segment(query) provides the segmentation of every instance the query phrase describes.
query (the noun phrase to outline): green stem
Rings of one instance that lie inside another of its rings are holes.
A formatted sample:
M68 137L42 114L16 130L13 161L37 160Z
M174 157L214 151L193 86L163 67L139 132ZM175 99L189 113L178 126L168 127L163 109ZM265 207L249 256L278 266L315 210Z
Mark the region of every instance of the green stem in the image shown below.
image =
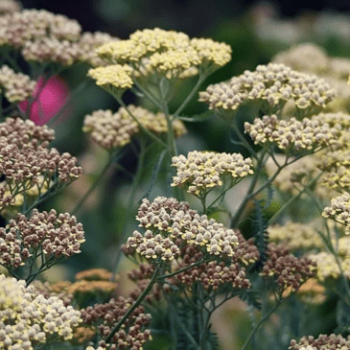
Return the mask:
M196 84L195 85L187 97L175 112L173 115L173 119L174 118L178 117L180 113L184 110L189 102L197 91L204 80L206 79L207 75L205 74L200 74Z
M145 128L139 121L132 113L126 105L122 100L120 96L114 95L119 104L124 107L124 108L134 121L136 122L140 129L152 139L163 146L163 147L167 147L167 145L159 138L154 134Z
M111 341L114 335L121 327L128 318L133 312L141 303L145 298L151 290L153 286L156 281L158 272L159 272L159 267L156 267L156 268L152 277L149 283L142 293L140 295L138 298L132 305L124 315L117 324L111 331L107 337L105 338L105 342L108 343Z
M107 163L104 167L101 172L95 180L91 186L85 194L76 205L72 211L71 210L72 215L76 215L81 208L84 203L87 199L92 193L96 188L101 180L109 169L111 165L113 162L113 154L111 154Z
M284 299L277 301L274 307L263 316L261 318L249 335L244 344L241 350L245 350L249 344L253 337L260 327L276 310L283 302L283 301L287 299Z

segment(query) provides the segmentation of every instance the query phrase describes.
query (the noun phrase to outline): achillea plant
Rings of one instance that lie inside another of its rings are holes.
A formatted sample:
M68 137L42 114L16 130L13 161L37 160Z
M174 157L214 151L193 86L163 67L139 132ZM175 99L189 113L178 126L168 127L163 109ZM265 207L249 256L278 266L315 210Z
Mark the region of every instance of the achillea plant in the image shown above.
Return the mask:
M0 276L0 348L6 350L123 350L160 349L159 341L164 337L164 349L213 350L220 348L219 327L214 321L218 309L244 307L227 319L242 327L234 333L236 341L230 348L245 350L269 349L312 350L349 349L350 316L350 217L349 116L339 86L346 81L350 65L348 59L332 58L312 44L305 44L279 55L270 63L213 85L204 86L204 80L231 60L231 46L208 38L191 38L185 33L157 28L138 30L123 41L106 33L86 33L75 20L43 10L22 10L17 1L1 0L0 5L0 50L2 66L0 70L0 263L2 269ZM83 132L100 146L107 163L71 211L65 192L61 199L64 211L40 206L83 176L77 157L50 147L56 136L52 128L30 122L32 106L39 102L40 91L35 91L36 80L42 90L54 74L79 63L86 66L86 82L94 83L112 95L120 106L115 111L98 109L87 113L82 126ZM99 208L92 208L94 215L86 215L86 200L113 167L127 176L126 181L116 184L130 192L115 196L119 210L104 202L103 211L111 209L121 222L117 228L98 220ZM232 148L226 152L192 148L192 142L183 147L187 122L199 122L216 115L223 119ZM87 255L92 264L104 256L110 263L108 269L98 267L77 272L74 279L50 280L51 268L80 253ZM195 96L210 110L195 116L183 116L187 106ZM307 322L306 315L322 311L322 302L333 310L329 321ZM117 246L104 251L97 244L105 238L100 231L116 232ZM137 169L129 169L122 157L130 151ZM178 93L185 80L193 88L181 99ZM128 105L123 101L125 91L136 96L134 104Z

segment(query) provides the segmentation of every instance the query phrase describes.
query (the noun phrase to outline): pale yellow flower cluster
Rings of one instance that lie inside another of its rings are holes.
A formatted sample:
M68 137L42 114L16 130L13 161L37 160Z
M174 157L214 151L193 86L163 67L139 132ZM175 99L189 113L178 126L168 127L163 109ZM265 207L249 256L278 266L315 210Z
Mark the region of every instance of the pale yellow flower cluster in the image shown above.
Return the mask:
M337 95L334 101L329 104L328 108L335 111L342 110L347 110L346 105L350 98L350 88L347 84L348 75L350 70L350 60L346 58L330 57L323 48L312 43L304 43L293 47L286 51L279 53L273 58L273 62L276 63L284 64L298 71L316 74L320 76L336 90Z
M346 192L341 195L331 200L331 205L327 207L323 210L322 216L326 218L331 218L345 225L345 234L350 234L350 194Z
M39 343L44 344L48 344L52 341L60 341L72 339L73 335L73 329L81 322L80 313L71 306L64 306L63 301L57 297L53 296L46 299L43 295L37 293L34 287L26 287L25 281L17 281L16 279L0 275L0 348L6 350L32 350L34 345Z
M33 95L35 88L37 82L30 80L29 76L25 75L21 73L17 73L7 66L5 65L0 68L0 93L4 95L8 101L12 103L24 101Z
M305 224L288 221L284 226L278 225L269 226L268 231L269 237L271 241L285 245L289 250L300 250L321 249L325 248L323 241L317 232L317 228L309 224Z
M17 12L21 11L22 8L21 3L15 0L0 0L0 15L2 15Z
M270 116L264 116L262 119L258 118L255 119L253 125L247 122L244 124L245 132L249 134L255 144L276 144L278 148L288 151L297 151L305 149L310 150L314 149L335 143L339 133L336 129L332 128L318 120L316 116L311 119L304 118L301 122L294 118L287 120L279 120L275 114Z
M286 101L293 101L298 109L305 109L309 107L315 107L323 108L332 100L335 95L335 90L330 87L325 81L316 76L298 72L282 64L277 64L271 63L266 66L262 65L257 66L256 71L246 71L241 75L237 77L233 77L230 82L224 82L209 86L206 91L200 93L200 100L208 104L210 109L221 111L236 111L244 102L251 101L256 101L265 102L265 110L273 110L279 109Z
M143 198L142 204L139 208L137 218L141 226L147 231L143 234L138 231L134 231L133 236L128 238L127 243L127 248L144 257L151 260L158 259L169 261L180 256L180 248L188 244L203 248L203 251L215 256L234 256L234 248L238 243L238 238L233 230L225 228L221 223L217 223L214 219L208 219L206 215L200 215L194 210L190 210L188 202L178 202L175 198L157 197L152 203Z
M83 131L89 133L94 141L106 149L113 149L122 147L131 142L132 137L140 133L140 128L125 108L121 107L115 114L110 110L98 110L85 117L84 122ZM141 107L137 107L129 104L128 109L146 129L156 134L166 133L168 130L166 118L163 113L159 112L155 114ZM174 134L178 137L182 135L186 132L186 128L182 122L178 120L174 120L173 125Z
M135 76L142 77L158 73L165 75L168 79L177 78L186 78L190 76L198 74L198 68L211 69L223 66L231 60L231 47L223 43L217 43L210 39L197 38L191 39L185 34L180 32L168 31L156 28L152 29L139 30L130 35L129 39L103 45L97 50L98 55L103 59L107 60L113 64L129 64L135 71Z
M111 65L104 67L99 67L89 70L88 75L95 80L96 80L96 84L104 88L109 89L115 90L117 94L127 89L131 88L133 84L132 77L132 68L127 65Z
M242 155L237 153L229 154L228 153L204 152L193 151L188 153L187 158L183 155L172 158L172 166L177 168L176 176L173 177L173 182L170 186L185 186L188 193L199 195L203 195L210 189L217 186L222 186L226 179L233 185L246 176L253 173L252 166L252 161L249 157L244 159Z

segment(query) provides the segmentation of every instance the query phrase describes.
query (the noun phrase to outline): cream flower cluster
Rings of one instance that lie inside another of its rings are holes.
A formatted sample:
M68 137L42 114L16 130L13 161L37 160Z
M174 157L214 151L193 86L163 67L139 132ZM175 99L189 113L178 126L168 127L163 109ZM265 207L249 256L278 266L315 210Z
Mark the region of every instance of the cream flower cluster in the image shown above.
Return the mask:
M112 149L122 147L131 142L132 137L140 132L138 124L134 121L125 108L121 107L116 114L109 110L98 110L85 117L84 122L83 131L89 133L94 141L106 149ZM166 119L163 113L159 112L155 114L141 107L137 107L129 104L128 109L146 129L156 134L166 133L168 130ZM178 120L174 120L173 127L175 136L182 136L186 131L184 124Z
M223 184L223 176L228 175L232 184L236 183L242 178L253 173L252 166L252 161L249 157L244 159L242 155L237 153L229 154L228 153L204 152L193 151L188 153L187 157L182 155L172 158L172 166L176 167L177 172L173 179L172 186L185 186L188 193L190 193L198 195L206 193L209 189Z
M191 39L184 33L172 31L166 31L158 28L152 29L139 30L130 35L129 39L103 45L97 50L98 55L102 58L114 64L128 64L135 69L135 75L139 77L146 76L155 73L165 74L169 79L174 78L186 78L190 76L198 74L198 67L209 68L222 67L231 60L231 48L227 45L223 43L217 43L210 39L197 38Z
M88 75L95 80L97 85L106 88L112 88L116 89L116 92L119 93L127 89L131 88L133 84L132 77L132 68L127 65L120 65L112 65L104 67L99 67L89 70Z
M303 336L298 343L295 339L291 341L289 349L292 350L338 350L336 349L342 350L346 350L350 348L350 337L345 338L339 334L338 335L332 334L328 336L324 334L320 334L316 339L312 336Z
M288 221L287 223L282 226L280 225L275 225L269 226L268 231L269 237L271 241L282 244L291 250L297 250L301 249L305 250L316 249L324 249L324 243L320 236L319 236L317 232L317 228L310 225Z
M81 223L77 223L76 218L67 213L58 215L54 209L49 212L39 212L35 208L29 219L23 214L18 214L16 220L10 220L8 224L5 228L0 228L0 252L1 250L0 263L3 265L16 268L24 264L25 260L32 255L38 249L42 251L44 256L48 259L53 259L63 256L67 257L80 252L80 245L85 242L84 231Z
M336 151L327 153L319 160L318 165L319 168L325 172L322 179L322 184L327 187L336 191L341 192L350 189L350 149L341 149Z
M25 100L32 96L35 90L36 82L31 80L28 76L21 73L15 73L12 69L5 65L0 68L0 93L4 95L8 101L12 103L16 102L20 102Z
M15 0L1 0L0 3L0 15L3 15L21 11L22 8L21 3Z
M137 219L140 223L140 226L146 229L146 233L142 234L138 231L134 231L133 236L128 238L127 243L127 248L132 253L133 251L146 258L151 260L160 258L162 260L169 261L179 257L180 253L179 247L186 245L193 245L203 249L204 253L216 256L234 256L234 247L239 243L234 230L225 228L221 223L217 223L214 219L208 219L206 215L200 215L194 210L190 210L188 202L178 202L175 198L157 197L152 203L144 198L138 212Z
M313 75L297 72L282 64L277 64L271 63L266 66L262 65L257 66L256 71L246 71L241 75L237 77L233 77L230 82L224 82L209 86L206 91L200 93L200 100L208 104L210 109L235 111L243 103L250 100L258 100L262 102L266 102L266 109L279 108L280 104L290 100L295 102L296 107L300 109L305 109L313 106L324 108L328 102L332 100L335 95L335 91L323 80Z
M310 150L314 149L335 143L339 133L336 129L332 128L318 120L316 116L311 119L304 118L301 122L294 118L287 120L279 120L277 115L265 116L261 119L256 117L253 124L246 122L244 123L245 132L249 134L255 144L267 144L272 143L276 144L278 148L289 151Z
M64 306L63 301L54 296L47 298L40 294L36 293L35 288L26 286L24 281L18 281L0 274L0 348L6 350L32 350L34 345L39 343L48 344L52 341L61 341L73 339L73 329L81 322L80 313L71 306Z
M327 207L323 210L322 216L326 218L331 218L345 225L345 232L346 234L350 234L350 194L346 192L345 193L331 200L331 205Z

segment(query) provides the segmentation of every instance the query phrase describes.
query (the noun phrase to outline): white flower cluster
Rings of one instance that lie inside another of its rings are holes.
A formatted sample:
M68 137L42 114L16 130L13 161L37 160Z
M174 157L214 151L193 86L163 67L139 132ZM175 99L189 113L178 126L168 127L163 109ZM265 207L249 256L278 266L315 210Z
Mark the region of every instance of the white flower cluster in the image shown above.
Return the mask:
M34 287L26 287L25 281L17 281L16 279L0 275L0 348L6 350L32 350L35 343L49 344L55 338L55 342L72 339L73 335L73 329L81 322L80 313L71 306L64 306L63 301L57 297L53 296L46 299L43 295L37 293Z
M345 225L345 232L346 234L350 234L350 194L346 192L345 193L331 200L331 206L326 207L323 211L322 216L326 218L332 218L341 223Z
M253 173L252 166L252 160L249 158L244 159L242 155L237 153L229 154L228 153L204 152L193 151L188 153L187 157L181 155L172 159L172 166L177 167L177 174L173 178L172 186L180 186L185 185L187 189L187 192L192 193L197 195L205 193L209 188L223 185L223 177L227 174L232 182L232 185L236 184L241 178Z

